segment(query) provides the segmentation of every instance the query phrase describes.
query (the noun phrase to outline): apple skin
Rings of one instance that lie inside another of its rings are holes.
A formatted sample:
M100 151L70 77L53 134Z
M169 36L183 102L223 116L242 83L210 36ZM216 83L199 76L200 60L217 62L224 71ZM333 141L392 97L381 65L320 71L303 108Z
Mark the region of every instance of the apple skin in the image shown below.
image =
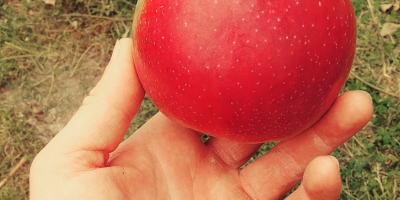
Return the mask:
M329 108L335 100L344 84L351 68L356 46L356 26L354 10L350 0L303 1L299 0L215 0L211 1L191 0L147 0L138 2L134 20L133 33L134 63L140 80L149 97L163 114L187 127L212 136L247 143L257 143L284 140L302 132L316 122Z

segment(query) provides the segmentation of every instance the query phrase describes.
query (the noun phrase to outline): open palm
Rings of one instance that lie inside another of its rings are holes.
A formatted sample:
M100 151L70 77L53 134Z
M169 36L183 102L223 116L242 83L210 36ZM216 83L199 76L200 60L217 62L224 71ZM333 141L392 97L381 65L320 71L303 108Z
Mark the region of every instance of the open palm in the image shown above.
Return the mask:
M286 199L337 199L340 193L341 183L335 159L327 155L353 135L369 121L372 111L371 100L366 93L358 91L345 93L339 97L331 108L320 120L307 130L295 137L281 142L265 155L242 169L239 168L259 149L260 144L245 144L211 137L205 144L201 139L201 134L172 122L160 113L155 116L128 139L121 143L133 117L137 112L144 96L144 92L136 75L132 59L132 45L130 39L124 39L117 42L112 59L100 81L84 101L82 106L66 126L35 158L31 168L30 181L31 199L140 199L278 199L299 182L303 181L300 187Z

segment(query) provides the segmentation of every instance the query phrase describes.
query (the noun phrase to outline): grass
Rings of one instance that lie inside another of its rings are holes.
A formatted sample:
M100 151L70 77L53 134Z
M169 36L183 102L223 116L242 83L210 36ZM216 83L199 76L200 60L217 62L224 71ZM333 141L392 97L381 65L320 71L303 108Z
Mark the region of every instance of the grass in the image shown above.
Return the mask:
M400 92L399 88L400 74L400 45L399 47L400 36L398 30L393 36L381 37L379 34L384 23L389 22L400 24L400 16L398 11L391 10L385 13L379 10L379 6L384 3L391 3L382 1L375 1L353 0L358 18L358 34L357 53L354 64L351 77L346 84L346 90L351 90L360 89L365 90L372 94L375 112L369 125L334 153L341 163L341 170L343 181L343 191L340 199L399 199L400 165L399 166L400 153L400 141L399 143L400 120L399 115L400 111L399 96Z
M80 104L83 98L99 79L110 56L115 39L125 36L130 29L135 1L123 0L103 0L93 1L57 0L55 6L47 5L41 0L0 0L0 176L0 181L6 178L10 171L16 170L0 188L0 200L28 199L28 181L29 163L36 154L65 124ZM375 112L371 121L364 129L333 153L340 161L343 186L340 199L352 200L365 199L399 200L400 187L400 100L400 29L391 35L383 37L379 35L383 25L388 22L400 24L400 12L392 8L383 13L379 8L382 4L396 3L394 0L353 0L357 16L358 30L357 52L352 71L343 91L363 89L372 94ZM146 98L139 112L127 134L130 135L158 110ZM263 146L257 156L261 155L271 148L271 144Z

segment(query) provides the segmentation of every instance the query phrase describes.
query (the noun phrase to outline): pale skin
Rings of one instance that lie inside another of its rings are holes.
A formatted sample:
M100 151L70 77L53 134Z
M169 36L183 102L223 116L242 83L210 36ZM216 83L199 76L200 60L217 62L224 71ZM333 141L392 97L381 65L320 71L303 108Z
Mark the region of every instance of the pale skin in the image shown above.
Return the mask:
M241 170L238 169L259 149L260 144L245 144L211 137L205 144L200 140L201 133L183 127L159 113L129 138L121 143L133 117L138 111L145 93L136 74L132 59L132 44L130 39L121 39L117 43L111 60L102 78L97 85L84 100L81 107L61 132L37 155L32 164L30 176L30 196L32 200L75 199L117 200L122 199L137 199L142 200L151 199L207 199L240 200L244 199L277 200L301 180L301 184L286 200L297 200L338 199L341 189L341 182L337 160L328 154L355 134L370 120L372 113L371 97L366 92L356 91L348 92L340 96L326 114L311 127L295 137L281 142L265 155Z

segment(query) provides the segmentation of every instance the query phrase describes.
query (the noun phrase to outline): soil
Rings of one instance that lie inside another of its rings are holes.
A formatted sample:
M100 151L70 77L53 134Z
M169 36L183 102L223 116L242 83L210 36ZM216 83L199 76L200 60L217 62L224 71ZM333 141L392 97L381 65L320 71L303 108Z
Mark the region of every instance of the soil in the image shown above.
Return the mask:
M70 78L70 71L65 71L57 73L57 75L53 74L50 78L44 79L45 76L38 75L30 77L28 81L22 84L22 87L15 86L14 88L5 87L0 90L1 94L0 103L7 107L13 108L16 117L23 118L27 125L32 127L33 134L45 145L62 129L79 107L83 99L95 85L101 76L103 66L107 63L98 63L99 58L89 56L82 59L81 66L98 66L95 68L90 68L78 72ZM31 88L29 85L35 85ZM36 85L39 81L40 84Z

